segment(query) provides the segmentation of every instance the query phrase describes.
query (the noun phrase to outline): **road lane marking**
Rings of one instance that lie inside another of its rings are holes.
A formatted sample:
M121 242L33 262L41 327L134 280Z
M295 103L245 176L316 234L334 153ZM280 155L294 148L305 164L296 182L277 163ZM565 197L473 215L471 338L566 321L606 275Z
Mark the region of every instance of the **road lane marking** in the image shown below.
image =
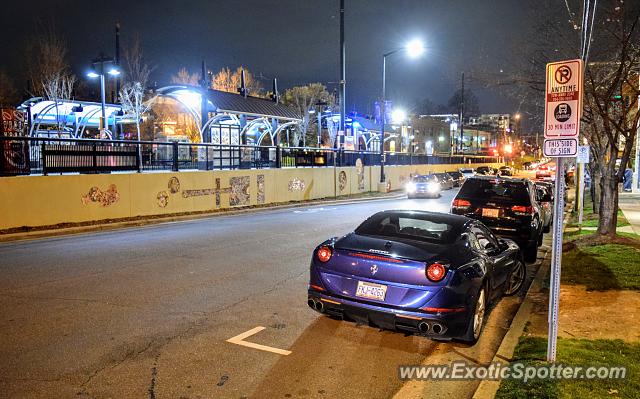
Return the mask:
M227 342L251 348L261 350L278 354L283 355L288 355L293 352L286 350L267 346L250 342L243 340L261 331L266 329L266 327L259 326L233 337L225 341Z

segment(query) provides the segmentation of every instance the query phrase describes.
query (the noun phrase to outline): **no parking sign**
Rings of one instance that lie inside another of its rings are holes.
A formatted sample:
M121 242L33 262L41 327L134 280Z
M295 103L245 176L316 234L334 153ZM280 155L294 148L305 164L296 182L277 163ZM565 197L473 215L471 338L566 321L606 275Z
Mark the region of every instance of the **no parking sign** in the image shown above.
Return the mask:
M582 87L583 83L582 74L582 60L578 59L551 63L547 64L546 89L545 126L544 133L545 139L543 148L545 156L554 157L567 157L576 155L578 146L578 139L582 106Z

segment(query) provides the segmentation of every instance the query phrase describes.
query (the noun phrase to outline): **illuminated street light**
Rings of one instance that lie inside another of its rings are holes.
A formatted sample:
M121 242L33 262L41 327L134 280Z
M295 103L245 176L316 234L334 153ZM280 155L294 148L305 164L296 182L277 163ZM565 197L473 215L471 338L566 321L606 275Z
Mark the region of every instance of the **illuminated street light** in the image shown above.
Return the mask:
M401 109L394 109L391 116L392 118L392 122L397 124L401 124L407 119L407 115L405 111Z
M92 69L86 74L90 78L100 78L101 105L100 135L102 139L106 134L106 110L105 79L105 67L108 67L107 73L112 76L116 76L120 75L120 71L113 58L104 56L102 53L101 55L92 61Z
M412 58L416 58L424 53L424 47L421 41L417 39L414 39L406 44L405 46L383 54L382 77L382 93L380 111L381 109L381 126L379 138L380 140L380 156L381 160L380 179L380 183L385 183L384 166L385 162L384 155L385 117L386 87L386 58L391 55L404 50Z
M412 58L414 58L418 57L424 53L425 49L423 44L421 40L417 39L410 41L405 47L408 55Z

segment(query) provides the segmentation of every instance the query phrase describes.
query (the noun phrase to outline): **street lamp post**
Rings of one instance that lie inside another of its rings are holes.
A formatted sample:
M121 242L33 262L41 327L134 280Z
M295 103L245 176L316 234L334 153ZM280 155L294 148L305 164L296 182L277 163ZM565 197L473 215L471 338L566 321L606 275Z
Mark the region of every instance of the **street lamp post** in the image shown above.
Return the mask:
M424 47L421 41L417 40L413 40L404 47L397 49L391 51L383 54L382 71L382 94L380 110L381 110L380 135L380 156L381 160L380 179L380 183L385 183L384 167L385 163L384 145L385 125L386 79L386 58L391 55L403 50L407 51L408 55L411 57L417 57L424 52Z
M109 75L116 76L120 75L120 70L112 57L106 57L102 53L92 61L92 68L87 75L90 78L100 78L101 106L100 135L102 139L106 134L106 105L105 82L105 70Z

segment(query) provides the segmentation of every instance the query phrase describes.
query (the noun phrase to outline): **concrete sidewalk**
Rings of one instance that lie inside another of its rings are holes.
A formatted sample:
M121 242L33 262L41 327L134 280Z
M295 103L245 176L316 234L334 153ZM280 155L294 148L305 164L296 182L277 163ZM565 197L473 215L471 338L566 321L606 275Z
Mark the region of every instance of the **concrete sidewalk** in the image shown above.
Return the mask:
M635 234L640 234L640 194L636 194L621 192L619 195L619 207L630 224L632 229Z

